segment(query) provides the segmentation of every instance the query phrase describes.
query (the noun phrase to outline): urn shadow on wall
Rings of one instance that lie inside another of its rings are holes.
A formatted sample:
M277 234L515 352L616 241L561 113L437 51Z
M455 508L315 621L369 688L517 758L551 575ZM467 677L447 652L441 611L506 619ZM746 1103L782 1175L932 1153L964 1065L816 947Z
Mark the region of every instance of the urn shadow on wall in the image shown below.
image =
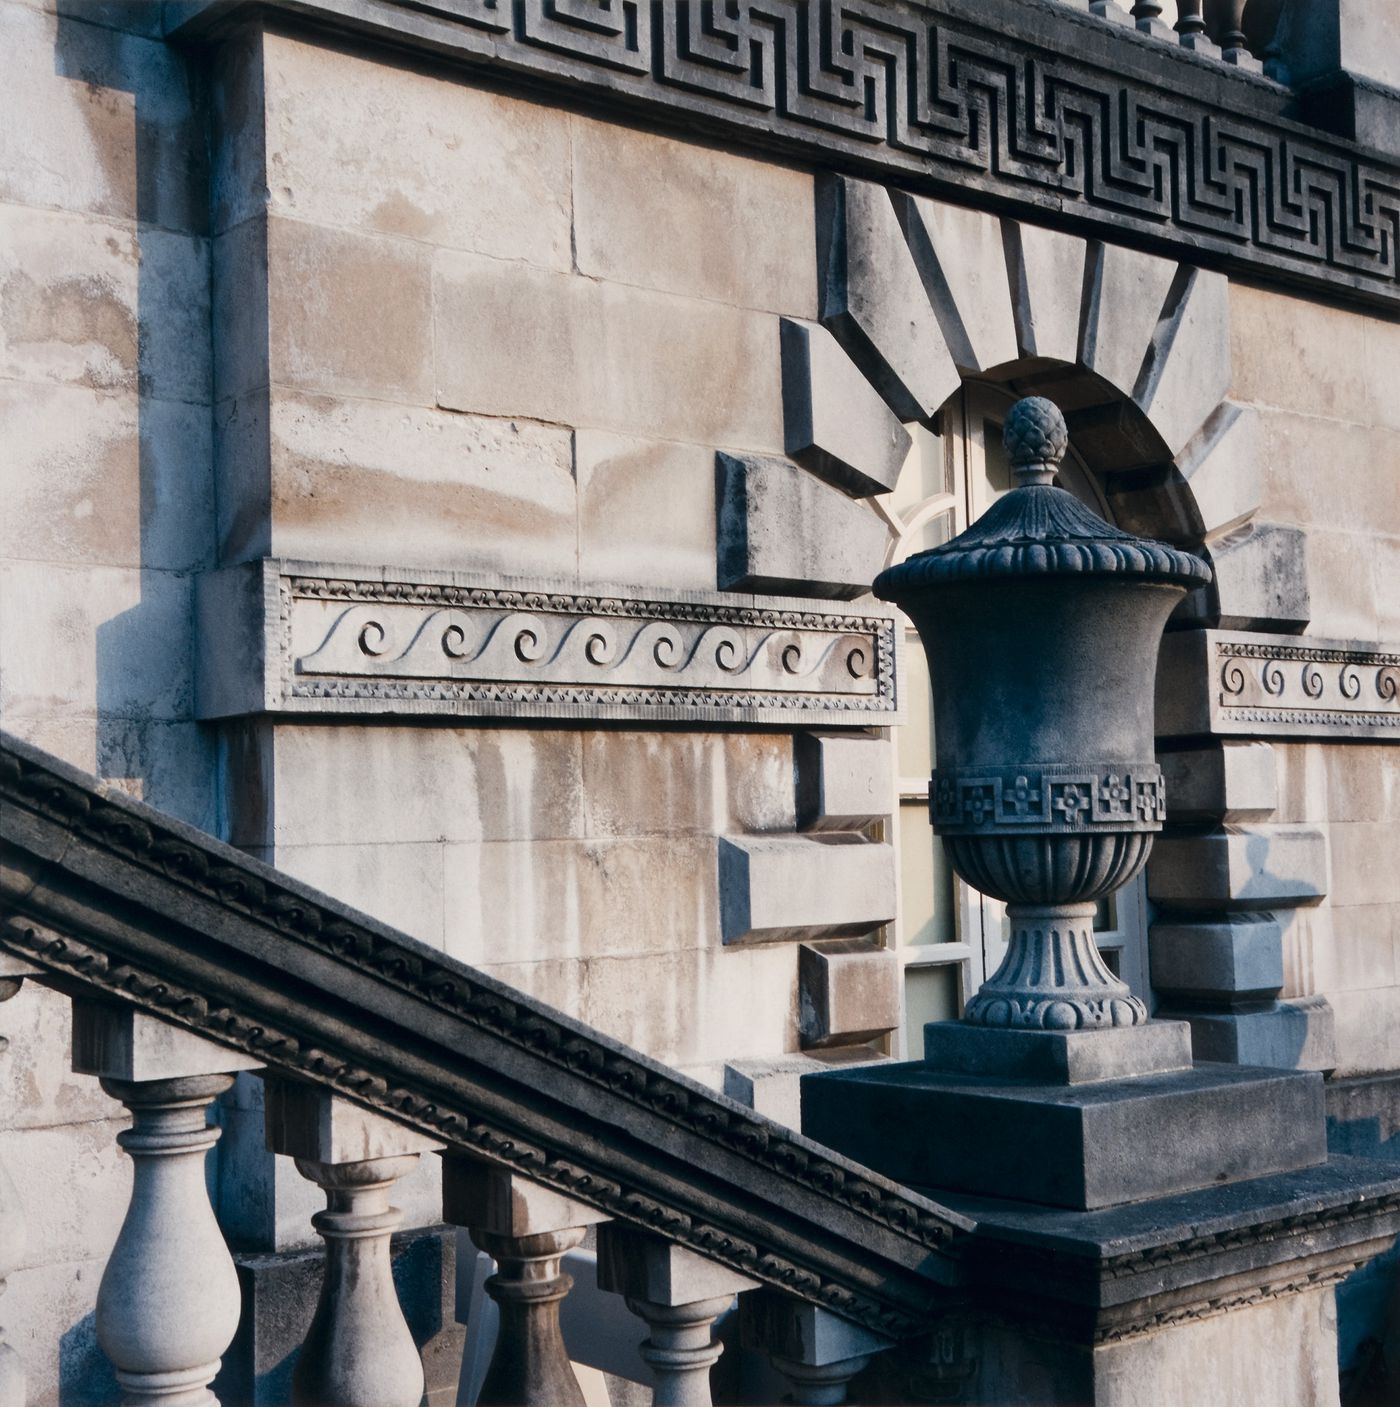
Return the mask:
M899 606L912 618L928 655L934 698L936 765L930 788L932 820L955 870L974 888L1007 902L1011 931L1007 957L967 1006L962 1021L988 1027L1063 1031L1144 1024L1147 1009L1104 964L1091 931L1096 904L1138 874L1165 816L1163 778L1154 760L1153 704L1157 654L1167 617L1187 592L1210 581L1208 565L1190 554L1116 530L1052 481L1069 443L1063 417L1052 401L1027 397L1013 406L1003 432L1017 485L962 535L885 571L874 583L874 594Z

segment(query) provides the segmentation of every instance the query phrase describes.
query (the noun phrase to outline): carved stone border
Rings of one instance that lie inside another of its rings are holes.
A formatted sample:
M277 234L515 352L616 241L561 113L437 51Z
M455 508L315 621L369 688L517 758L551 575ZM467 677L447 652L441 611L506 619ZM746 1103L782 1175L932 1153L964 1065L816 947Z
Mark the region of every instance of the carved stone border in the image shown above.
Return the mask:
M1321 288L1381 307L1400 307L1400 162L1285 118L1293 96L1275 83L1082 14L1055 0L741 0L734 9L684 0L310 0L180 0L166 6L170 37L203 40L240 18L300 19L489 73L542 83L672 124L937 193L981 192L1010 209L1047 215L1114 239L1128 233L1187 259Z
M1350 642L1224 631L1200 631L1169 635L1164 643L1158 674L1157 720L1159 737L1198 735L1400 741L1400 649Z
M628 595L508 585L465 574L332 567L268 560L218 572L200 582L198 715L210 719L260 712L470 716L870 727L900 722L896 678L898 639L893 610L875 602L832 612L807 601L713 593Z

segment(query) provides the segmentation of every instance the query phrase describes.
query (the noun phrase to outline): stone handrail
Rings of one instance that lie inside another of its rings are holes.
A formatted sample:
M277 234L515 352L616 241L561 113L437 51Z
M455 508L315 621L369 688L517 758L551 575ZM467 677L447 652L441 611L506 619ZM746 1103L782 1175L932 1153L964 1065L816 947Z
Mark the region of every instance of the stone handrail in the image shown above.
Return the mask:
M311 1336L328 1377L302 1381L304 1401L385 1401L382 1388L335 1381L346 1284L393 1296L388 1274L389 1188L423 1150L445 1151L445 1212L496 1257L503 1326L563 1297L559 1259L588 1223L608 1221L599 1263L619 1262L611 1279L652 1327L647 1353L658 1381L688 1382L714 1359L694 1346L737 1289L768 1285L882 1345L924 1330L960 1279L959 1245L972 1221L883 1179L479 972L380 924L24 744L0 733L0 984L10 996L26 974L74 997L74 1067L99 1075L136 1119L122 1143L137 1165L132 1208L106 1278L142 1277L139 1202L176 1195L148 1168L178 1159L191 1168L183 1196L199 1204L188 1235L221 1246L202 1188L203 1155L218 1133L205 1127L205 1110L240 1068L267 1072L269 1143L328 1191L328 1208L315 1221L329 1248L326 1285ZM145 1332L130 1297L113 1294L97 1325L130 1401L154 1401L172 1385L130 1346ZM628 1274L651 1254L684 1255L716 1272L694 1294L648 1289ZM187 1369L194 1386L211 1380L227 1338L219 1328ZM495 1400L549 1401L557 1386L501 1381ZM535 1189L549 1201L548 1216L520 1221L521 1189ZM504 1188L514 1211L503 1220L480 1212ZM146 1026L158 1031L154 1058L136 1053ZM656 1400L708 1401L689 1387Z

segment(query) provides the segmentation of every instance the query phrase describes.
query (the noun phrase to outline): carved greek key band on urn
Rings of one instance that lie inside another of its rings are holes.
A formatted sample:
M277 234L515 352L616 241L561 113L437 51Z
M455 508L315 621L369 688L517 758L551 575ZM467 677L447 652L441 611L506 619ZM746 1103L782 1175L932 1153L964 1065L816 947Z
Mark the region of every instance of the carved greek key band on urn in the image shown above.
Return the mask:
M1167 616L1188 590L1210 581L1209 568L1190 554L1116 530L1053 482L1069 440L1063 418L1052 402L1034 397L1016 403L1006 419L1004 437L1018 484L960 537L887 570L874 582L875 595L898 604L913 618L928 653L933 687L937 762L930 786L931 819L955 870L976 889L1007 902L1012 931L1006 959L966 1007L963 1020L986 1025L1062 1029L1139 1024L1148 1018L1144 1006L1104 965L1093 935L1095 904L1138 874L1166 814L1162 774L1154 761L1153 687L1158 648Z

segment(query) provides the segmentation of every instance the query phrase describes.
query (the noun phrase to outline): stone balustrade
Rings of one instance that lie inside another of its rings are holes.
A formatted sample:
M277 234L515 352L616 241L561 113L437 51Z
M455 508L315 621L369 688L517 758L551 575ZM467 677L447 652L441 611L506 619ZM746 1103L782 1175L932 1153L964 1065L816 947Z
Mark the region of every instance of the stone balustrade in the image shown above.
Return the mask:
M1176 20L1170 24L1164 14L1166 6L1159 0L1067 0L1071 6L1112 24L1135 29L1140 33L1181 46L1203 56L1255 73L1264 72L1264 54L1254 52L1244 22L1247 0L1225 0L1213 5L1207 0L1175 0Z
M584 1407L585 1402L560 1325L560 1306L573 1284L561 1261L592 1232L598 1237L598 1287L621 1295L637 1318L638 1380L652 1380L655 1407L709 1407L711 1368L723 1353L712 1327L743 1292L760 1291L760 1282L532 1181L525 1175L465 1154L332 1092L289 1077L241 1052L123 1004L74 998L72 1069L95 1078L132 1113L132 1126L116 1138L134 1166L130 1204L101 1282L96 1311L97 1340L114 1368L126 1407L218 1407L212 1385L240 1321L240 1285L206 1188L205 1160L221 1135L209 1112L239 1071L256 1070L264 1081L267 1144L326 1192L326 1208L311 1219L326 1246L319 1300L292 1374L295 1407L417 1407L425 1392L424 1368L393 1282L389 1241L402 1216L391 1203L394 1185L427 1153L444 1153L443 1218L463 1228L497 1267L485 1287L500 1311L490 1366L476 1401L483 1407ZM743 1318L743 1342L766 1353L799 1402L842 1403L849 1379L891 1341L770 1288ZM23 1213L0 1168L0 1278L23 1250ZM0 1407L24 1407L26 1382L20 1357L0 1332ZM0 1001L15 995L36 969L0 950Z

